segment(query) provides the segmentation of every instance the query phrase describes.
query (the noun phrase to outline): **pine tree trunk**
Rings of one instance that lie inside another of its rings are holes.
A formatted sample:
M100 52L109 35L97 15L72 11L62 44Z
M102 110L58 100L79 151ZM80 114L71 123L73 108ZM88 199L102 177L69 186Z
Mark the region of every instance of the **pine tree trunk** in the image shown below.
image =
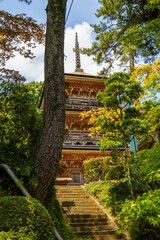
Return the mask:
M45 201L47 199L54 184L61 154L63 142L65 119L65 93L64 70L64 34L65 16L66 4L67 0L48 0L47 15L46 47L45 52L45 71L44 94L44 123L43 128L37 160L38 160L38 174L39 182L38 186L35 191L35 197L41 201Z
M131 171L129 162L129 158L128 147L126 141L126 139L124 131L122 131L123 135L123 139L125 150L125 155L127 166L128 172L128 176L129 186L131 197L134 201L135 199L135 198L133 190L132 180L131 175Z
M135 62L134 58L135 52L133 50L130 54L130 69L131 71L134 67L134 60Z
M125 131L123 127L123 125L121 129L121 130L123 138L123 142L125 150L125 159L127 164L128 176L129 186L131 197L134 201L135 199L133 189L131 174L131 171L129 161L128 145L127 144ZM121 116L121 121L123 121L123 114L121 109L121 114L120 118Z

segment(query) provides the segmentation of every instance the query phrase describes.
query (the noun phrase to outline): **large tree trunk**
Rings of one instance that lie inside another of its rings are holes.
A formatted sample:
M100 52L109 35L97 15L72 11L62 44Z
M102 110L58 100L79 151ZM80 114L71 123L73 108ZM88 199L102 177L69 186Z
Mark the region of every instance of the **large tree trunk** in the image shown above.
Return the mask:
M65 93L64 70L64 34L65 16L66 4L67 0L48 0L47 15L46 47L45 52L45 71L44 94L44 123L37 160L38 160L38 172L39 182L38 186L35 191L35 197L41 201L45 201L48 197L53 186L56 176L57 169L59 165L59 161L61 157L62 146L63 142L64 129L65 121Z

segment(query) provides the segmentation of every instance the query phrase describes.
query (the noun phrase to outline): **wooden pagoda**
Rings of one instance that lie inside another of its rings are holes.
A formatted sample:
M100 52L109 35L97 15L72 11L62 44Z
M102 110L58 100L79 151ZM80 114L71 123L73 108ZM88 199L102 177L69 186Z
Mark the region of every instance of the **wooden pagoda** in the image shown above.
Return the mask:
M81 69L80 59L78 38L76 33L75 51L76 59L76 67L75 72L65 74L66 94L67 97L66 102L66 133L64 139L62 154L61 162L60 163L60 168L64 170L61 172L61 176L70 177L72 180L71 184L84 184L84 178L83 161L94 158L108 156L110 152L109 150L104 153L100 152L98 142L98 138L92 138L88 136L89 132L89 127L87 121L81 121L80 113L85 110L89 110L94 109L101 107L101 104L97 102L96 97L96 93L103 91L105 87L104 82L102 78L84 73L83 69ZM44 103L43 105L44 98L41 99L40 109L43 109Z

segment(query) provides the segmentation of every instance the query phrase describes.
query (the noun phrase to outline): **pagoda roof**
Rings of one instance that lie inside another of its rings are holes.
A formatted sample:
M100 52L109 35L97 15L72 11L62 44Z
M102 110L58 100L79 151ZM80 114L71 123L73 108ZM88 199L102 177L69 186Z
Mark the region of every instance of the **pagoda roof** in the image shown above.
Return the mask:
M71 73L65 73L65 76L76 76L85 77L96 78L103 79L99 76L90 74L83 72L75 72Z

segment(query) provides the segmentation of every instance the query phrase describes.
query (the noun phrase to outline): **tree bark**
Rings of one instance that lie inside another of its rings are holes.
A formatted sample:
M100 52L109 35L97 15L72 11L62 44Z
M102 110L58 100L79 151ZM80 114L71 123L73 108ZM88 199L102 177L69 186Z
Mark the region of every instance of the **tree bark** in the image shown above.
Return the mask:
M125 158L127 164L128 174L129 187L132 200L135 200L135 198L133 190L132 180L131 175L131 171L129 162L129 158L128 147L126 141L126 139L125 134L123 129L122 131L123 135L123 139L125 150L125 156L126 160Z
M47 24L46 37L45 60L45 71L44 94L44 110L43 129L40 142L40 146L38 152L37 158L38 164L38 176L39 182L38 186L35 190L35 197L41 201L46 201L50 193L55 181L57 170L61 156L63 141L65 121L65 92L64 69L64 34L65 18L66 4L67 0L48 0L47 13Z
M130 70L133 70L134 66L134 62L135 62L134 58L135 52L133 50L130 54Z
M127 164L128 174L129 187L131 196L132 199L135 200L135 198L133 190L132 180L131 175L131 171L129 161L128 145L127 145L125 132L123 127L122 126L121 130L123 138L123 140L125 151L125 160ZM121 109L121 121L123 121L123 114Z

